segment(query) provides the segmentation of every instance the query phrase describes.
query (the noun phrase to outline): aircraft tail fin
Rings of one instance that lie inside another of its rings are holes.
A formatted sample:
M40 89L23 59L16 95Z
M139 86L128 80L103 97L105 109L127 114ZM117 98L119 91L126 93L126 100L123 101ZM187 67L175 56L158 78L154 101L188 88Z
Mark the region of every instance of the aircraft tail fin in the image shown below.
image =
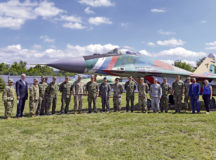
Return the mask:
M207 74L212 73L210 74L215 74L215 58L213 54L209 54L208 57L207 56L195 71L194 73L197 74Z

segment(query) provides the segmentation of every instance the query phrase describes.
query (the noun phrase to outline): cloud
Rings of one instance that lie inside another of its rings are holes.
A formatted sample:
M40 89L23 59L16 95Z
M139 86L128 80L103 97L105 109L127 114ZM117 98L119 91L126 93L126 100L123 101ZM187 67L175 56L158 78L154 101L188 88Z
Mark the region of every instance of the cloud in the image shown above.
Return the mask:
M156 45L156 44L152 42L148 42L147 44L148 46L155 47Z
M170 49L168 50L164 50L154 55L157 56L167 56L177 58L183 58L181 57L188 58L194 58L194 59L196 58L203 57L207 55L205 52L197 52L189 50L186 49L181 47L177 47L177 48Z
M55 8L55 4L53 2L43 1L42 1L37 8L34 9L34 13L35 11L36 15L44 17L42 18L47 18L59 15L59 14L64 12L63 10L56 7Z
M201 20L200 23L202 24L206 24L208 22L205 20Z
M73 16L69 16L63 15L62 17L61 15L61 20L71 22L81 23L82 21L81 17Z
M75 45L68 44L64 49L60 49L50 48L44 50L32 49L26 49L21 46L21 44L17 44L13 45L10 45L3 48L0 48L0 61L4 61L7 63L13 63L13 62L22 60L28 62L28 64L46 64L50 62L58 60L62 58L68 58L78 56L90 55L96 53L105 53L119 47L118 45L106 44L105 45L99 44L90 44L85 46Z
M34 49L41 49L42 47L42 46L38 44L35 44L31 47Z
M62 16L61 17L59 20L66 22L62 25L64 28L74 29L81 30L86 28L83 24L82 19L81 17L75 16L67 16L66 15Z
M85 26L80 23L64 23L62 26L65 28L74 29L81 30L87 28Z
M54 43L55 41L55 39L50 38L46 35L42 35L41 37L40 35L40 39L41 39L45 42L50 43Z
M150 56L151 55L148 51L144 50L140 50L139 53L146 56Z
M116 5L115 4L109 0L79 0L79 3L91 6L92 7L108 7Z
M121 25L120 26L123 28L128 28L128 23L123 22L119 24Z
M112 24L112 22L109 18L103 17L90 17L88 21L90 24L98 26L98 25L105 24Z
M29 0L22 1L18 0L10 0L6 2L0 2L0 28L20 29L22 26L27 20L31 20L36 19L40 16L44 18L56 16L64 12L64 11L58 8L56 8L54 3L52 2L45 1L37 2L33 2Z
M156 45L165 46L181 46L185 44L185 42L183 40L179 39L180 40L173 38L172 39L161 41L160 40L156 42L158 44Z
M163 35L167 35L165 36L171 35L175 35L177 33L168 31L158 30L158 34Z
M216 50L216 41L212 41L214 42L209 42L205 44L206 46L206 48L204 49L209 50Z
M158 9L154 8L156 9L151 9L151 12L154 13L165 13L167 11L164 9Z
M94 11L89 8L91 7L86 7L84 10L85 13L88 14L94 14Z

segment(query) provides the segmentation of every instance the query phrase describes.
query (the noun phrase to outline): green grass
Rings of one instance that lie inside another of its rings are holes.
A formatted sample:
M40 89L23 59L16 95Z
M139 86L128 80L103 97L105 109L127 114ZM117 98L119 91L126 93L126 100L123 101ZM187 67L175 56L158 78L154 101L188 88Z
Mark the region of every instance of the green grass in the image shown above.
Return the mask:
M100 160L104 159L125 160L140 160L144 159L155 160L165 159L194 160L203 160L216 159L216 112L211 112L209 116L203 113L199 115L193 115L188 113L180 114L175 114L171 113L165 114L143 114L138 112L132 113L124 113L105 113L73 115L74 114L63 115L45 116L33 118L11 119L9 120L0 119L0 160L53 160ZM0 104L0 115L3 116L4 110L2 102ZM28 103L27 101L25 113L28 114ZM84 106L87 107L86 96L84 99ZM60 99L58 99L58 110L60 110ZM98 99L98 108L101 108L99 97ZM122 106L125 106L125 101L123 96ZM16 112L16 106L13 112L14 117ZM69 107L73 109L73 101Z

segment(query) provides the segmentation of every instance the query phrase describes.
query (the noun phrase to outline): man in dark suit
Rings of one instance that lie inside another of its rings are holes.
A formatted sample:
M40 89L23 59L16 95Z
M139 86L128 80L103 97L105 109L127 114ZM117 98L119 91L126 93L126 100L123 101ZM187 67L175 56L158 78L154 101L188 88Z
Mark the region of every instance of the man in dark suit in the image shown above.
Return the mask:
M16 86L17 100L17 118L19 118L23 116L24 107L25 105L25 101L27 100L28 96L28 84L25 80L26 76L27 75L23 74L21 75L21 79L16 82Z

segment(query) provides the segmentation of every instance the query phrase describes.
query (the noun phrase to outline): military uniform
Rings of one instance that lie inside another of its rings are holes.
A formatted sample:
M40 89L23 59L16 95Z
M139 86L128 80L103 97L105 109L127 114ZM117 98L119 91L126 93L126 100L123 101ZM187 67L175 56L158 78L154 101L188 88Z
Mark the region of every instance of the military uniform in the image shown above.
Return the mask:
M189 91L190 85L193 83L188 83L188 82L184 84L185 86L185 92L184 97L184 101L186 108L186 109L191 110L191 106L190 102Z
M173 99L174 97L175 107L176 112L180 112L181 108L182 98L184 86L184 82L181 80L177 81L176 81L172 84L172 88L174 92Z
M163 83L161 84L162 92L162 96L160 102L160 108L162 113L164 109L167 114L168 110L168 104L169 98L168 95L170 90L171 92L171 88L168 83Z
M52 114L55 114L56 105L57 101L58 85L57 83L51 82L48 86L45 92L45 97L47 101L48 99L48 103L46 105L45 114L49 115L47 114L49 114L50 107L52 103Z
M95 82L90 82L92 81L88 82L86 86L86 90L88 93L88 109L90 114L92 111L91 104L93 101L93 109L95 113L96 111L96 102L98 91L98 84Z
M83 82L75 81L73 85L73 89L72 90L74 97L74 112L76 112L78 108L78 112L80 113L82 109L82 104L83 98L82 100L84 91L84 86Z
M126 97L126 104L127 102L126 107L126 111L128 111L130 107L129 104L131 100L131 112L133 112L134 108L134 91L136 90L136 86L135 82L131 81L132 82L129 81L125 83Z
M39 115L39 114L43 115L45 111L46 103L45 96L45 92L48 85L46 82L40 82L39 85L39 102L36 114Z
M147 95L149 88L148 84L144 83L139 83L138 85L139 99L139 105L141 109L142 112L147 111Z
M10 118L11 116L14 104L15 96L15 90L13 86L6 86L4 89L2 97L3 103L4 101L5 113L5 118Z
M121 95L123 92L123 86L120 84L116 84L116 82L113 86L113 99L114 111L117 112L115 111L120 111L121 109Z
M63 113L67 113L69 109L69 105L71 100L72 86L72 84L68 82L64 82L59 86L59 90L62 94L62 102L61 111L62 115Z
M105 112L105 106L106 108L107 113L109 110L109 98L111 90L111 86L108 84L102 83L99 88L99 96L101 96L102 104L102 111Z
M30 86L29 91L30 95L29 100L30 114L32 116L34 116L36 114L36 110L38 106L39 100L39 86L35 84L34 84Z

